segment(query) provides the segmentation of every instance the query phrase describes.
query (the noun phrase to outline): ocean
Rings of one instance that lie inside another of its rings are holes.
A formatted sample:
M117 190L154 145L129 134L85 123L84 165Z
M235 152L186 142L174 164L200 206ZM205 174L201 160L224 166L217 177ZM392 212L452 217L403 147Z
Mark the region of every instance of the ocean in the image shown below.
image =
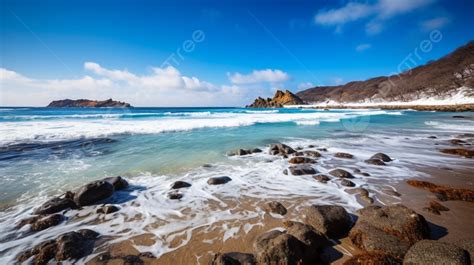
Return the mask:
M282 174L289 165L286 159L268 154L268 145L274 143L284 143L296 148L318 151L323 155L313 167L323 174L337 167L353 172L356 168L371 175L357 175L353 182L359 187L368 188L376 200L380 191L391 187L396 182L415 177L430 177L416 168L429 167L466 167L465 158L443 154L438 151L458 134L474 132L474 119L453 119L454 112L421 112L408 110L354 109L332 110L287 109L201 108L59 109L53 108L0 108L0 245L0 261L10 262L23 250L58 234L80 228L91 228L105 235L113 236L112 243L148 232L157 238L151 246L136 246L141 251L151 251L156 257L185 245L194 230L227 220L257 220L262 213L261 201L273 199L306 199L305 204L318 203L343 205L350 212L362 207L355 197L348 193L335 181L325 184L317 182L310 176L294 176ZM132 184L128 190L116 193L109 202L120 205L121 209L116 215L98 220L87 208L68 211L66 223L32 234L15 230L14 226L20 220L30 216L33 210L50 197L78 187L88 182L110 176L122 176ZM170 184L178 179L192 183L191 187L183 190L183 199L171 201L167 196ZM395 160L384 167L369 165L363 161L378 152L386 153ZM247 231L259 223L257 221L239 226L222 228L224 241L237 231ZM243 156L227 156L228 152L240 148L260 148L264 152ZM233 180L225 185L207 186L207 178L226 175ZM165 237L176 233L188 238L177 245L169 243L174 239ZM346 152L354 155L353 159L336 158L332 155L337 152ZM251 208L228 202L245 200Z

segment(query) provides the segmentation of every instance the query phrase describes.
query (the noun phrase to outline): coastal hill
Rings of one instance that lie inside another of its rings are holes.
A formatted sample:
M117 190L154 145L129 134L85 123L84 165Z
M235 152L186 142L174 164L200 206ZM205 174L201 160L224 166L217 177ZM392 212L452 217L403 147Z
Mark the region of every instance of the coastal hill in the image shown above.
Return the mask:
M474 97L474 41L470 41L469 43L457 49L453 52L435 61L428 62L427 64L405 71L397 75L376 77L363 81L358 81L350 82L344 85L334 86L325 86L315 87L296 93L302 100L308 103L312 103L335 102L339 103L376 102L406 102L421 99L441 98L445 99L459 92L459 88L463 87L462 91L465 96ZM413 62L408 60L405 62L400 62L409 64ZM417 59L413 54L412 59L416 61Z
M291 92L287 90L284 92L280 90L277 90L273 98L268 98L266 99L259 97L251 104L245 107L254 108L280 108L284 106L285 105L301 105L306 104L300 98Z
M91 107L98 108L105 107L122 108L126 108L133 107L128 103L122 102L109 99L102 101L83 99L74 100L68 99L63 99L65 100L60 100L52 101L47 107L63 108L74 107Z

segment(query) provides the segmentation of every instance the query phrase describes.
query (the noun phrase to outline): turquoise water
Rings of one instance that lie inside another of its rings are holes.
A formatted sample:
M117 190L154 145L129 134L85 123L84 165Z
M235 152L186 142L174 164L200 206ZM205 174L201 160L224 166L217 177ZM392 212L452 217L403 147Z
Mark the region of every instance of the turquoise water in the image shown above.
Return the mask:
M337 181L324 184L316 182L309 176L287 176L282 173L289 165L286 159L268 155L268 144L279 142L311 150L326 148L314 169L324 174L336 167L351 170L358 169L370 173L370 177L357 176L354 180L357 186L368 188L377 201L378 191L401 180L412 177L427 177L425 173L414 171L415 167L466 166L464 158L441 154L438 149L449 145L448 140L461 133L473 133L474 119L452 119L453 113L380 110L376 109L340 110L210 108L160 108L92 109L16 108L0 108L0 234L11 235L12 224L31 215L32 210L50 197L100 178L119 175L126 177L134 187L129 192L136 200L122 202L120 212L100 225L90 227L106 235L125 238L144 233L151 233L159 236L177 231L191 232L198 225L210 226L218 220L245 220L261 216L260 200L266 198L285 199L308 197L307 203L336 203L352 211L361 206L353 195L347 194ZM50 238L69 229L84 228L95 222L96 214L80 220L73 219L77 215L84 215L95 209L69 210L67 224L9 241L10 251L1 254L6 262L12 261L19 252L33 243ZM177 179L192 182L192 187L185 190L183 199L177 202L167 199L170 184ZM238 199L244 197L256 199L253 212L243 211L237 206L229 210L221 198ZM387 153L396 160L383 168L366 164L364 160L377 152ZM260 147L263 153L240 157L225 156L231 149ZM205 183L208 177L231 176L232 182L219 187L211 187ZM172 250L164 240L148 248L140 247L144 251L151 251L157 256ZM348 152L356 156L352 161L333 157L336 152ZM155 220L166 220L167 225L149 227ZM211 201L218 201L223 209L208 208ZM124 222L138 214L148 218ZM190 206L194 214L188 214ZM438 139L429 139L434 134Z
M3 203L17 199L26 193L53 192L59 188L65 188L90 180L112 175L120 175L130 177L146 173L154 175L168 174L173 175L180 174L206 163L222 162L227 160L226 152L238 148L251 148L293 138L321 140L334 139L335 135L341 140L354 134L374 134L380 132L387 134L403 131L430 129L443 126L435 122L451 125L453 129L468 129L471 124L464 121L453 121L451 113L419 112L409 111L353 110L334 110L330 111L316 110L282 109L255 110L235 108L152 108L106 109L2 108L0 112L0 143L5 147L28 143L38 144L30 150L14 153L20 157L10 159L8 150L3 151L3 158L0 162L0 198ZM62 147L75 140L80 140L70 148ZM101 139L110 139L110 143L95 142ZM50 147L41 147L47 143Z

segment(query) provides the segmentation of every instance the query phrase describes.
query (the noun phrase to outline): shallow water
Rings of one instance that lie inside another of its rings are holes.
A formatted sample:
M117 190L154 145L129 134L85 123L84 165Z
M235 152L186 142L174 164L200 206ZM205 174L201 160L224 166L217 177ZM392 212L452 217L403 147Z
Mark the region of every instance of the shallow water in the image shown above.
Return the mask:
M194 229L225 220L258 218L262 213L260 200L308 198L307 203L337 203L352 212L361 206L354 196L347 193L336 180L326 184L318 183L309 176L287 176L282 173L288 166L287 160L267 154L268 144L278 142L286 143L294 147L300 146L306 149L327 148L314 166L322 174L336 167L351 171L356 168L371 173L369 177L356 175L356 185L376 191L399 181L407 178L428 176L412 169L418 166L445 167L466 167L465 159L441 154L437 149L448 145L448 140L461 133L474 133L474 121L467 119L452 119L453 113L372 110L313 110L287 109L255 110L232 108L174 108L90 109L0 108L0 235L0 260L9 262L22 250L64 232L89 227L104 235L117 236L111 243L145 233L156 235L154 246L137 246L141 251L150 251L158 256L173 249L170 245L174 233L183 233L190 237ZM67 212L68 221L60 225L34 234L17 232L13 227L16 222L30 215L32 210L48 198L96 179L117 175L125 176L132 185L128 190L116 193L109 201L121 205L121 211L98 221L94 206ZM192 182L191 187L182 191L185 196L179 202L167 199L170 184L177 179ZM372 166L362 162L377 152L387 153L396 160L385 167ZM263 153L240 157L229 157L225 154L235 148L263 148ZM231 177L233 181L221 186L206 185L207 178L225 175ZM333 153L342 151L355 155L355 159L334 158ZM248 197L252 207L231 203ZM222 240L229 238L224 232ZM435 134L438 139L428 139Z

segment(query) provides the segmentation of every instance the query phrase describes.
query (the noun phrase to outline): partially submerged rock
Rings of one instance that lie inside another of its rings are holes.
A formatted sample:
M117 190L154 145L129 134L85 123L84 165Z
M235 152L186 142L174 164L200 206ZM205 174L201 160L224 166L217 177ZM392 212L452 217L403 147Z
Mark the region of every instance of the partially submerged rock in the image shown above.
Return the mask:
M406 264L439 264L466 265L470 264L470 259L468 253L464 250L456 246L456 245L445 242L436 241L432 240L422 240L413 245L408 251L405 256L403 263Z
M342 178L354 178L354 176L352 174L345 170L341 169L336 169L329 171L329 174L335 177Z
M294 149L287 145L283 144L271 144L270 147L269 153L272 155L287 155L292 154L296 152Z
M447 149L441 149L440 151L443 153L462 156L467 158L471 158L474 157L474 150L471 150L463 148L449 148Z
M47 201L34 211L34 214L40 215L57 213L58 212L68 209L76 207L74 201L69 198L63 197L55 197Z
M125 179L120 176L116 176L118 177L112 177L104 178L103 180L108 182L112 184L114 186L114 190L116 191L121 190L128 188L129 184L128 183Z
M314 179L322 183L327 183L328 180L329 182L330 178L326 175L322 174L318 174L318 175L313 176Z
M257 264L255 258L253 254L236 252L229 252L227 253L216 253L210 263L210 265L255 265Z
M379 159L369 159L365 160L365 163L373 165L382 166L386 165L385 162Z
M102 180L98 180L100 181L95 181L87 184L81 187L75 192L74 197L74 203L78 206L85 206L94 204L102 200L109 198L113 194L114 190L114 185L108 181Z
M470 202L474 201L474 190L464 189L459 189L446 186L440 185L425 181L413 180L408 180L407 183L412 186L419 188L422 188L431 192L439 196L440 199L455 200L470 201Z
M317 230L324 234L330 238L339 238L345 236L349 231L352 225L352 220L350 216L347 212L342 206L332 205L312 205L306 209L304 213L305 219L305 223L311 225Z
M317 172L315 169L310 166L306 165L299 165L295 166L291 166L288 168L292 175L301 175L316 174Z
M114 205L104 205L96 210L97 213L106 214L108 214L116 212L120 210L120 208Z
M336 157L341 158L352 159L354 156L351 154L342 152L338 152L333 155Z
M284 215L287 213L287 209L279 202L275 201L270 201L272 202L267 203L265 208L267 212L275 213L277 214Z
M224 184L232 180L230 177L226 176L223 176L219 177L213 177L208 179L207 183L210 185L219 185Z
M312 150L305 150L307 151L303 151L303 154L307 156L314 157L321 157L321 154L319 152Z
M350 187L355 187L355 183L347 179L342 179L341 181L341 185L343 186Z
M34 231L40 231L59 224L66 218L61 214L51 214L53 215L43 216L36 216L21 220L17 227L19 228L22 227L27 224L31 225L31 230Z
M183 181L174 181L176 182L172 183L170 188L173 189L177 189L191 187L191 184L187 182Z
M305 157L301 157L297 156L299 157L292 157L289 161L289 163L294 164L299 164L312 163L316 163L316 160L309 158Z
M382 160L384 162L389 162L393 160L387 155L383 153L377 153L370 158L371 159L375 159Z

